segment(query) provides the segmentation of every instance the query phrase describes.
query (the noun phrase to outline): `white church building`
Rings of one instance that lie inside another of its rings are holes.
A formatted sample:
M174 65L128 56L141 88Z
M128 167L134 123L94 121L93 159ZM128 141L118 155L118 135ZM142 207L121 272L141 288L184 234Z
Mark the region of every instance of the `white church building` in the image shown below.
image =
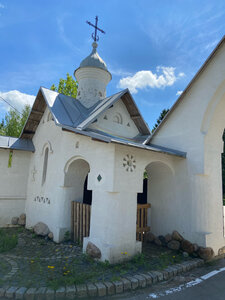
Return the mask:
M26 227L30 228L40 221L47 224L54 236L54 241L60 242L67 231L71 231L71 203L74 201L82 203L89 190L91 201L90 234L83 241L84 252L89 241L101 250L101 260L116 262L124 259L124 251L131 256L141 252L141 242L136 240L137 193L143 193L143 174L146 169L148 175L147 192L147 203L151 204L149 223L151 230L155 235L164 235L175 230L179 231L185 238L204 247L212 247L215 253L225 245L224 214L222 198L221 154L223 150L222 137L225 125L225 36L220 42L168 113L158 128L152 134L128 89L119 92L110 96L106 95L106 88L112 77L105 63L97 54L97 43L93 42L93 49L90 55L82 61L74 74L79 84L76 99L42 87L39 91L20 138L15 138L0 136L0 227L10 224L12 218L26 212Z

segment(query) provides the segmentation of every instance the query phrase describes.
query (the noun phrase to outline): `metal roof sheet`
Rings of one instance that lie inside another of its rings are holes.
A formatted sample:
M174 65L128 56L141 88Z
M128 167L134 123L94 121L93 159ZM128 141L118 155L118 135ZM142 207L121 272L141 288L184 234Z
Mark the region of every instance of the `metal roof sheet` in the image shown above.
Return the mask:
M5 136L0 136L0 148L15 150L19 150L28 151L34 152L35 150L32 140L28 139L23 139L11 137Z
M66 130L80 134L91 137L93 139L108 143L115 143L124 145L143 149L155 152L163 153L167 154L184 158L186 158L186 152L179 151L174 149L163 147L156 145L153 144L149 145L142 144L131 140L128 140L117 137L111 136L108 134L97 132L93 130L80 130L72 127L66 126L62 126L63 129Z
M83 130L87 128L90 124L96 120L98 116L106 110L117 101L121 98L122 98L127 108L130 113L134 112L135 118L138 122L136 125L140 132L144 135L150 135L150 131L139 111L133 99L130 94L128 88L102 100L100 100L90 108L86 108L80 101L72 97L67 96L45 88L41 87L40 90L53 116L56 123L59 124L81 129ZM129 100L123 98L127 93ZM133 117L131 114L131 118Z
M104 99L99 101L89 109L82 105L82 103L78 100L73 98L42 87L39 92L34 104L27 122L21 135L22 138L30 135L32 137L37 127L44 112L46 105L48 106L53 116L56 125L59 126L64 130L91 137L93 139L109 143L111 142L143 149L151 151L164 153L181 157L186 157L186 153L172 149L161 147L154 145L145 145L146 141L150 135L150 131L139 111L128 89L122 91ZM90 130L87 126L96 120L98 116L115 103L118 99L122 99L135 123L141 133L140 135L131 140L110 135L100 131ZM33 119L37 116L35 120Z

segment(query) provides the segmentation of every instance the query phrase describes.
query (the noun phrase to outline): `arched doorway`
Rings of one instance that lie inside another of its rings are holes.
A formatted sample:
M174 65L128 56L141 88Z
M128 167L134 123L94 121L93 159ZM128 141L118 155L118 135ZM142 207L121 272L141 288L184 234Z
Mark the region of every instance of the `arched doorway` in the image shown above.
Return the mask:
M153 233L157 235L164 235L174 230L174 228L176 217L176 212L171 208L171 204L176 200L174 193L174 178L172 169L165 163L160 161L156 161L151 163L146 166L147 180L147 203L151 205L151 214L149 209L148 221L148 225Z
M64 187L67 188L67 198L71 199L71 234L72 240L82 242L84 237L89 236L90 226L90 220L92 197L92 191L88 190L88 175L90 171L90 167L87 161L82 158L74 158L67 163L65 170Z

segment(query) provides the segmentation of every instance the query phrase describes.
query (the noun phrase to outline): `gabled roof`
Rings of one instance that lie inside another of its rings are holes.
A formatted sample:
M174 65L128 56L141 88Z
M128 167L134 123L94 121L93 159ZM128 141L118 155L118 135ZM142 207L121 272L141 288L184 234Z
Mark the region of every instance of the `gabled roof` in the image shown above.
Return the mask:
M150 135L150 131L139 111L128 89L122 91L97 102L94 106L89 109L83 106L79 100L58 93L45 88L41 87L36 98L27 121L21 134L20 139L29 139L31 140L45 111L46 107L48 107L54 119L56 125L62 128L63 130L90 137L94 140L97 140L108 143L115 143L148 150L173 155L180 157L186 157L186 153L153 145L145 145L145 142L148 141ZM130 140L113 136L100 131L93 130L88 128L88 125L95 121L100 114L116 103L120 99L121 99L129 112L131 117L142 135L133 140Z
M34 152L35 150L33 143L30 139L21 139L12 137L4 136L0 136L0 148L7 149L16 150L20 150Z
M224 44L225 42L225 34L223 37L212 52L201 67L193 78L184 90L180 96L176 101L168 112L163 119L159 125L152 134L149 139L149 144L151 140L157 133L168 119L176 108L183 100L184 99L186 94L192 87L195 82L206 68L218 51Z
M98 116L120 99L122 100L141 134L142 135L150 135L150 130L145 122L134 101L128 89L122 91L113 95L102 100L99 100L96 104L89 108L87 108L78 100L72 97L67 96L63 95L51 90L41 87L36 98L29 116L21 135L21 138L32 138L44 112L47 105L51 112L56 123L56 125L60 125L67 126L81 130L86 130L88 126L98 118Z

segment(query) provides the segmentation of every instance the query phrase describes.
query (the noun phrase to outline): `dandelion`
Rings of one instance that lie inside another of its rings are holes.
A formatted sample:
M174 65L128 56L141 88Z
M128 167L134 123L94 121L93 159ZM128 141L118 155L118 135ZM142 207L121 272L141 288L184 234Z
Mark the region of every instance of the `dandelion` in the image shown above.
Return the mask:
M172 257L175 258L175 256Z
M72 245L70 245L70 248L72 248Z
M30 263L34 263L34 260L31 260Z
M125 253L121 252L122 255Z
M54 269L56 267L52 266L48 266L49 269Z
M124 252L125 255L127 255L127 252Z

